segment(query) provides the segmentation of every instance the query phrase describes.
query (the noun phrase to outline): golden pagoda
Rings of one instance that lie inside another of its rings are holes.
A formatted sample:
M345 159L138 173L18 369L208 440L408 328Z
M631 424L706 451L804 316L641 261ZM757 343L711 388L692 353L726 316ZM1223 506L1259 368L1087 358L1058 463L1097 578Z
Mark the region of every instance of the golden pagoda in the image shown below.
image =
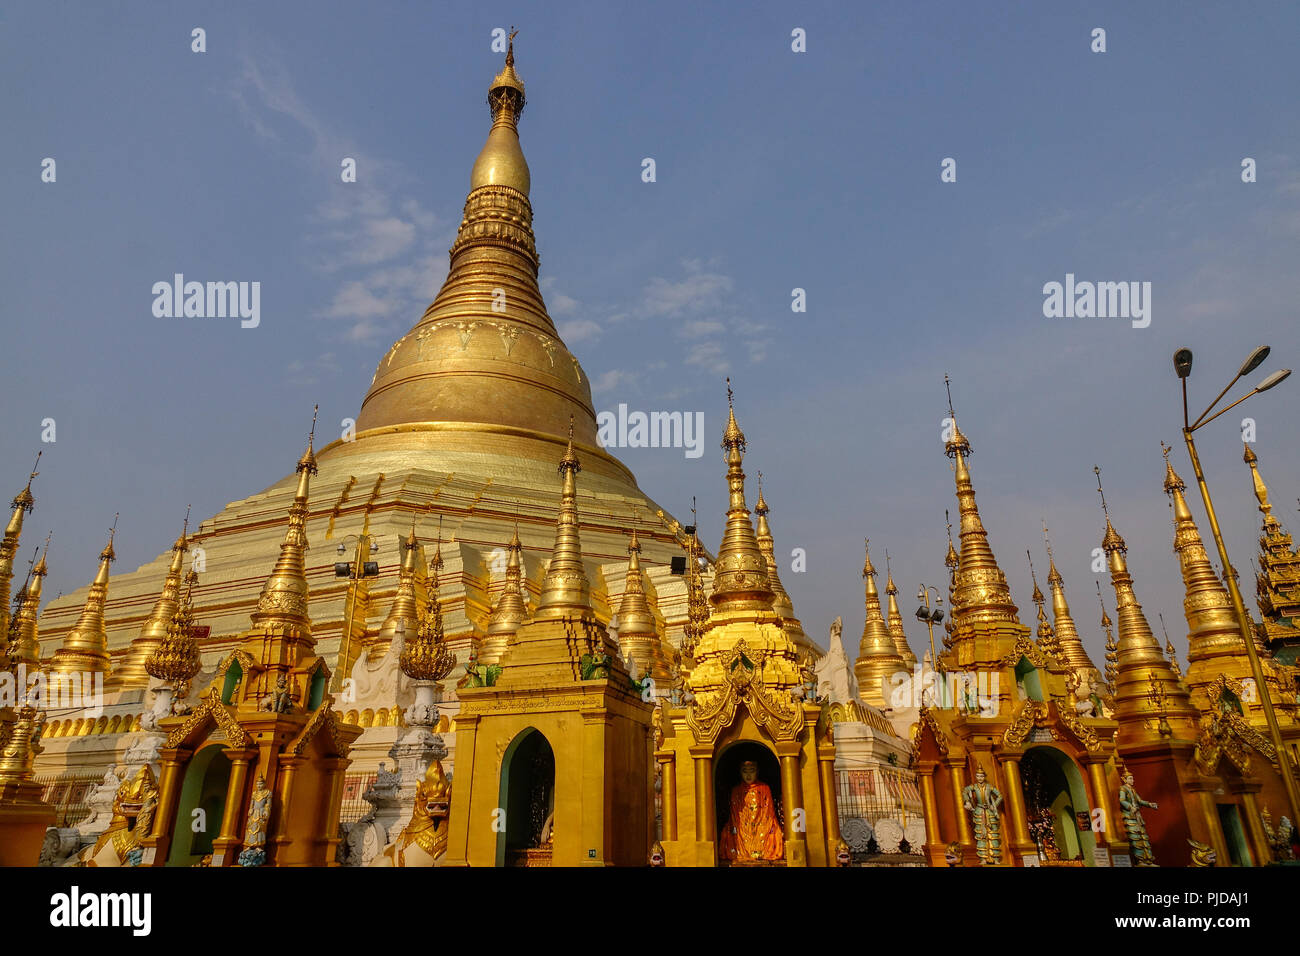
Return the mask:
M854 665L854 673L863 701L882 710L889 707L889 689L892 685L891 680L895 675L908 669L882 612L880 596L875 583L875 571L869 555L868 541L862 574L865 584L865 602L866 616L857 658Z
M817 726L822 707L803 698L799 665L800 649L792 642L774 605L774 592L745 499L743 460L746 443L731 408L722 444L728 461L729 506L723 539L715 564L707 623L693 650L693 665L685 682L684 706L668 707L657 727L656 757L662 778L662 844L668 866L767 865L830 866L839 840L834 777L834 746L826 729Z
M550 561L534 615L510 637L499 667L471 669L459 689L460 709L456 718L456 784L453 788L445 866L571 866L644 865L648 857L653 816L650 727L653 707L632 684L613 640L591 606L590 585L584 568L577 509L577 473L582 469L571 438L559 465L561 497Z
M525 98L511 46L507 63L489 86L490 130L473 169L446 280L420 319L380 357L354 428L319 450L307 528L314 541L327 543L305 569L312 588L313 638L341 682L361 650L374 663L392 634L383 625L401 583L402 546L413 516L443 516L452 532L442 593L449 641L461 662L488 631L499 579L493 582L493 559L517 533L523 553L546 553L556 512L552 473L574 417L574 447L584 462L583 492L576 504L584 524L584 554L593 582L592 602L600 617L610 618L609 589L599 567L626 560L627 533L637 530L647 576L680 555L687 539L677 522L638 488L631 470L599 445L589 377L558 335L539 288L528 166L520 147L518 125ZM206 667L233 653L259 600L264 573L279 551L278 521L292 503L298 478L292 473L264 490L233 501L189 535L191 554L203 553L206 585L195 592L195 620L209 632L200 645ZM170 550L130 574L117 574L103 612L109 652L125 683L139 682L140 651L129 650L168 576L174 555ZM355 581L335 576L330 549L363 532L378 544L379 577ZM49 657L75 623L87 597L84 589L52 601L42 614L40 632ZM655 587L668 641L678 640L686 617L685 582L670 578ZM527 565L521 562L521 594L537 593ZM153 635L166 626L161 620L148 624Z
M18 551L25 515L31 513L34 507L34 499L31 489L32 482L38 473L34 464L26 486L11 502L12 512L0 544L0 640L7 644L10 622L11 587L15 559ZM5 649L0 647L0 664L4 661ZM38 453L37 466L40 457Z
M1044 597L1034 584L1040 624L1038 641L1031 640L992 551L977 507L967 459L972 445L958 427L950 403L951 432L944 451L952 459L960 517L960 554L949 541L947 563L951 572L952 630L938 661L948 686L944 706L921 708L913 739L927 833L925 852L932 865L939 865L953 844L963 865L1097 865L1098 859L1128 852L1122 833L1116 833L1114 743L1116 723L1106 717L1100 700L1078 698L1075 671L1056 653L1057 642L1043 610ZM1000 791L1002 802L994 813L999 825L991 826L986 811L972 812L989 786ZM1077 814L1089 812L1098 807L1108 824L1099 832L1079 828Z
M88 592L82 612L73 628L65 634L62 644L46 666L50 674L69 679L76 677L78 684L83 678L78 675L104 674L110 666L104 622L104 605L107 597L111 563L117 558L113 548L116 520L108 542L99 556L99 566Z
M1270 859L1267 840L1263 835L1256 796L1264 785L1259 773L1276 757L1272 746L1230 706L1241 690L1226 674L1217 679L1218 688L1206 690L1207 710L1200 711L1152 632L1136 598L1126 558L1127 545L1112 524L1102 495L1106 524L1102 545L1108 560L1116 600L1117 636L1114 701L1117 747L1141 797L1159 804L1162 810L1145 814L1150 849L1156 864L1180 863L1187 858L1188 839L1214 847L1222 866L1251 861L1252 853L1263 862ZM1176 544L1186 583L1198 587L1185 606L1203 608L1208 560L1202 565L1195 554L1194 529L1185 501L1178 507L1182 483L1166 461L1165 489L1174 497ZM1189 616L1190 640L1210 636L1212 609L1203 618L1198 612Z
M178 605L181 587L185 557L188 552L188 515L181 534L173 545L171 562L160 593L138 635L131 643L122 659L112 671L106 685L110 691L147 687L149 676L144 663L166 638Z
M1239 684L1254 686L1251 664L1242 643L1241 629L1226 588L1214 570L1184 495L1186 485L1169 463L1166 448L1166 475L1164 487L1171 500L1174 524L1174 551L1178 556L1186 593L1184 609L1188 627L1188 667L1185 681L1195 707L1204 711L1216 705L1219 691L1219 675L1226 675ZM1269 689L1275 709L1284 725L1295 725L1296 701L1281 681L1270 681ZM1259 730L1266 726L1258 695L1254 694L1241 701L1245 714ZM1262 660L1270 660L1272 653L1257 639L1257 648ZM1269 668L1273 675L1284 668Z
M1300 666L1300 552L1292 548L1292 538L1273 513L1267 487L1259 473L1256 454L1247 443L1243 458L1251 470L1254 489L1262 519L1257 576L1257 602L1262 618L1262 638L1278 664ZM1300 670L1292 672L1291 695L1300 694Z
M143 840L141 864L185 866L208 861L210 866L335 865L343 776L350 746L362 729L342 722L333 709L333 700L326 691L330 670L316 653L308 607L310 591L305 572L306 531L311 476L318 472L311 439L297 466L298 481L279 557L263 587L258 607L238 649L226 657L190 712L159 721L168 738L161 749L158 807L150 836ZM160 651L180 667L190 660L187 635L178 632ZM181 631L190 627L188 601L183 601L174 620ZM179 668L166 668L154 675L178 681L186 678ZM207 824L199 830L191 824L199 813ZM159 652L146 662L158 666Z
M659 687L667 688L672 679L672 647L662 642L658 620L647 598L640 562L641 547L635 529L628 544L628 564L626 584L618 612L618 645L626 660L635 662L638 677L650 676Z
M415 518L413 514L410 531L403 544L403 553L397 591L387 615L377 633L364 644L367 660L377 661L383 658L399 634L416 635L420 625L419 609L429 599L420 568L422 561L422 554L415 532Z
M1081 688L1090 688L1100 695L1105 689L1102 676L1091 660L1084 648L1066 598L1063 578L1055 564L1050 541L1046 541L1047 530L1044 524L1044 536L1049 559L1048 582L1052 597L1054 636L1061 660L1070 667L1079 680Z
M804 652L809 652L815 657L821 653L808 638L799 619L795 616L792 602L780 579L778 565L776 560L774 538L767 519L770 509L763 496L762 475L759 471L759 489L754 511L756 518L756 539L766 562L769 579L774 596L774 609L782 616L784 628L792 641Z
M503 588L493 608L487 629L487 633L479 648L479 661L486 665L498 664L510 641L527 618L528 612L521 585L523 564L521 545L517 525L508 545Z
M41 800L43 787L35 782L34 761L42 749L39 742L45 718L38 701L29 700L30 680L26 670L39 662L36 632L41 583L46 571L43 556L20 591L19 611L12 622L9 615L9 594L13 570L13 562L19 548L24 516L35 507L30 485L37 473L34 465L25 488L12 501L13 510L0 546L0 638L6 642L0 653L0 676L11 681L11 694L0 705L0 866L33 866L37 861L48 829L55 821L56 809Z

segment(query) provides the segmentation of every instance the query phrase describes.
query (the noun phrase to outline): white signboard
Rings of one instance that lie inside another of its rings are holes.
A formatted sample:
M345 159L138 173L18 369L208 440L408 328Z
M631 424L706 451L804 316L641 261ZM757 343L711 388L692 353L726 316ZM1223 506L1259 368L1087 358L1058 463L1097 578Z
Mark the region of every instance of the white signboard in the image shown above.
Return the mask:
M1132 863L1130 855L1126 854L1115 854L1113 858L1112 866L1117 867L1132 867Z
M1094 865L1098 867L1111 867L1111 861L1108 847L1095 847L1093 853L1094 861Z
M1040 867L1040 857L1036 854L1027 854L1022 857L1023 866L1028 867Z

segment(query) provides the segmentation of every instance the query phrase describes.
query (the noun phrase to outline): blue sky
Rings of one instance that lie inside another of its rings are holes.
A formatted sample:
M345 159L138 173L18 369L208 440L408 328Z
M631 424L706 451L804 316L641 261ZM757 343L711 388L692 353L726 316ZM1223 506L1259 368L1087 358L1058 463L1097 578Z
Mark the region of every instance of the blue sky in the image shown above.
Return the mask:
M989 539L1031 624L1026 547L1045 574L1039 519L1045 517L1086 645L1101 660L1091 557L1103 531L1092 466L1097 463L1152 627L1162 610L1183 655L1182 599L1158 442L1179 440L1180 399L1169 356L1181 344L1197 352L1192 401L1208 402L1254 344L1274 346L1266 371L1300 362L1300 136L1294 103L1300 9L1288 4L769 4L660 4L9 4L0 17L0 275L5 352L0 447L5 497L20 488L37 448L46 449L25 551L53 529L49 597L86 584L115 511L120 572L167 549L190 502L200 518L273 482L293 466L315 401L327 423L355 415L380 355L417 320L441 283L474 159L489 128L485 91L502 58L490 49L493 28L518 26L517 67L529 93L519 132L531 167L543 286L553 318L596 386L596 408L703 411L709 439L701 459L658 448L619 451L650 495L683 518L696 494L711 547L720 539L725 493L719 439L729 373L750 447L749 471L763 470L779 552L807 550L807 573L782 572L806 629L820 641L838 614L853 645L861 627L862 537L882 570L887 547L907 605L918 582L944 584L944 508L956 508L939 434L949 373ZM1244 583L1259 527L1234 411L1201 433L1202 458ZM1244 405L1259 427L1256 448L1283 521L1300 533L1299 380ZM261 324L154 318L150 288L178 271L193 279L261 281ZM1152 282L1152 322L1044 318L1042 286L1069 273L1083 280ZM341 157L358 158L358 184L339 182ZM1241 183L1242 157L1258 161L1258 182ZM1107 30L1107 53L1089 52L1093 27ZM57 160L57 183L40 182L42 158ZM957 159L957 182L939 182L944 157ZM57 442L39 442L43 418L57 420ZM190 52L193 27L206 29L207 53ZM656 159L657 183L641 182L642 158ZM791 52L793 28L807 30L807 53ZM807 313L790 311L794 287L806 289ZM1183 449L1172 460L1190 478Z

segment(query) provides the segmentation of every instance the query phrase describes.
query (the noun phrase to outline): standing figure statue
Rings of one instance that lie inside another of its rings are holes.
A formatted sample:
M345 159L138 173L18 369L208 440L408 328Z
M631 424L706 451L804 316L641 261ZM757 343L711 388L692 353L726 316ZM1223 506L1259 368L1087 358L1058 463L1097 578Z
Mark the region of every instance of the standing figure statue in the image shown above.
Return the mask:
M259 775L250 800L243 849L238 858L239 865L245 867L262 866L266 859L265 846L271 803L271 791L267 788L264 775Z
M962 789L964 807L971 815L977 855L983 865L998 865L1002 858L1000 840L1000 811L1003 800L1002 794L996 787L988 783L984 769L977 766L974 783Z
M1277 828L1273 828L1271 813L1266 806L1261 813L1261 818L1266 839L1273 853L1274 860L1278 862L1291 861L1294 857L1292 846L1293 825L1287 816L1283 815Z
M1156 866L1149 838L1141 811L1143 807L1158 809L1158 803L1145 801L1135 790L1133 774L1125 769L1122 774L1123 783L1118 794L1120 809L1133 859L1133 866Z

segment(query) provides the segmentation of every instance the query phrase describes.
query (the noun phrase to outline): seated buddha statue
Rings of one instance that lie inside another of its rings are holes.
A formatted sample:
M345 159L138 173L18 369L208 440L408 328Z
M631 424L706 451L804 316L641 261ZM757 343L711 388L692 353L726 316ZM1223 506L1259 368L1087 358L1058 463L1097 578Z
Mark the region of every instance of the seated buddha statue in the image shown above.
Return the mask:
M784 839L769 786L757 779L758 767L754 760L746 760L740 764L741 781L731 789L729 803L729 816L721 834L721 850L724 861L740 864L784 859Z

